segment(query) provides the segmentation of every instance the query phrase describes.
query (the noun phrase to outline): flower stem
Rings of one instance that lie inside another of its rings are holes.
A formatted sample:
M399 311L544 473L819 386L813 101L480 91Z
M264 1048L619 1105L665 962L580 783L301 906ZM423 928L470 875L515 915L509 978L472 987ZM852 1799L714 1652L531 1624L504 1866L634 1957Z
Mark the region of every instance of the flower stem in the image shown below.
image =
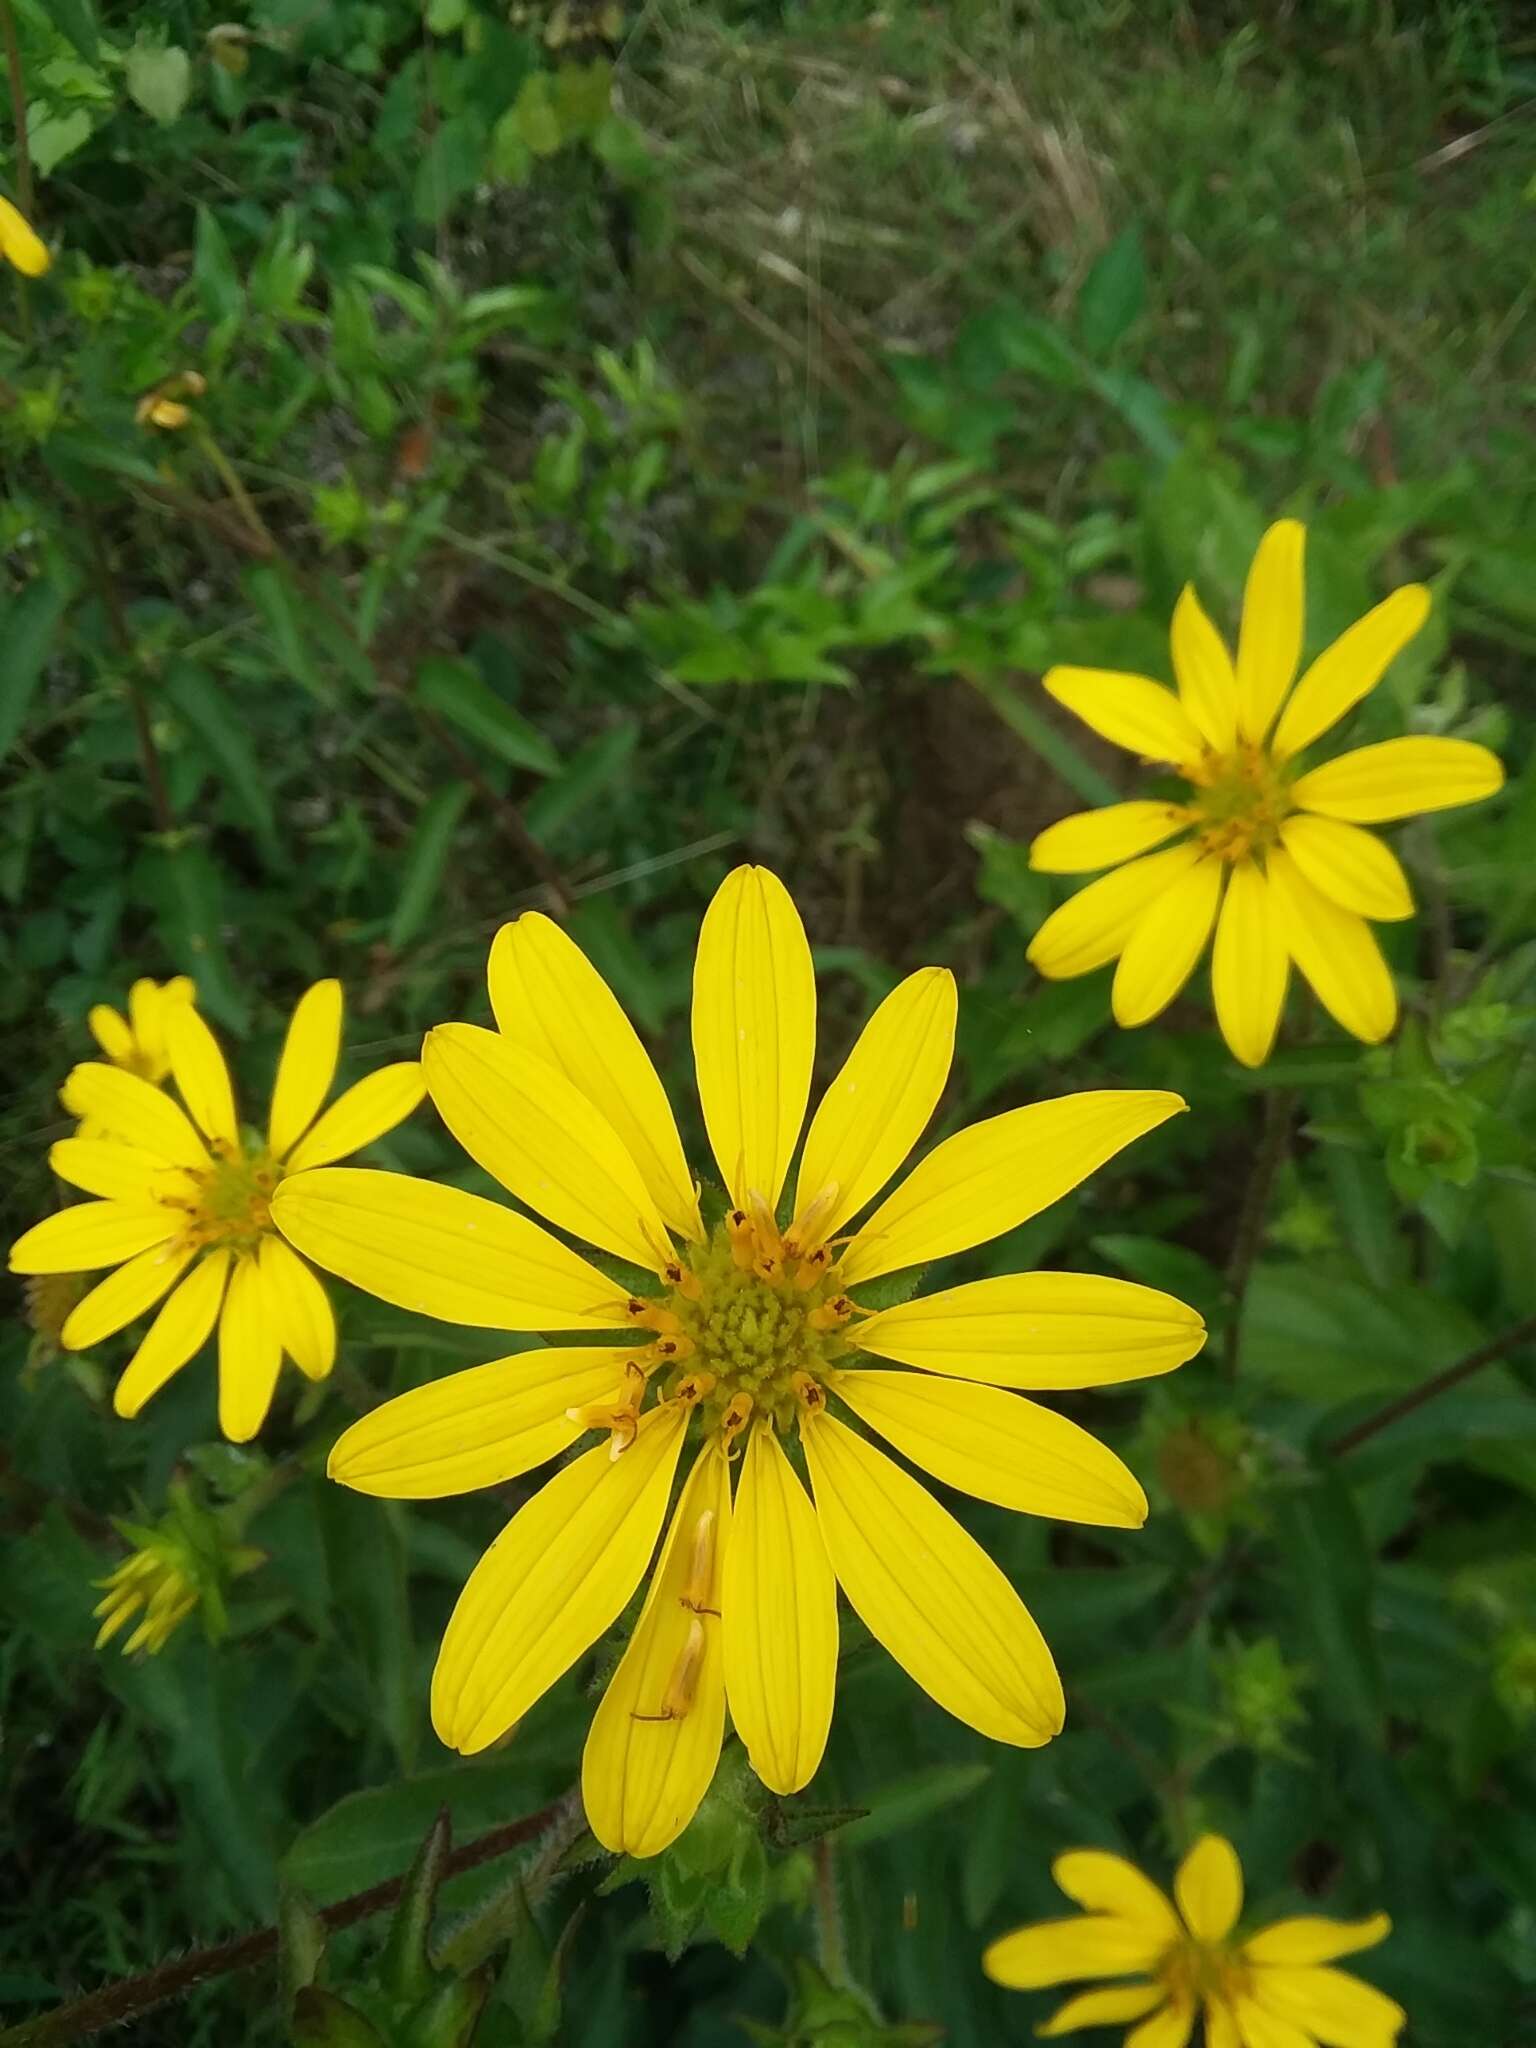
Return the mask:
M1252 1166L1227 1269L1229 1316L1225 1339L1224 1363L1228 1377L1235 1379L1238 1370L1243 1312L1249 1281L1262 1242L1263 1232L1276 1177L1289 1149L1296 1090L1279 1087L1267 1092L1259 1145Z
M1328 1448L1329 1456L1343 1456L1396 1421L1422 1407L1442 1393L1458 1385L1490 1363L1494 1363L1527 1344L1536 1342L1536 1316L1531 1316L1480 1347L1408 1393L1388 1403L1334 1440Z

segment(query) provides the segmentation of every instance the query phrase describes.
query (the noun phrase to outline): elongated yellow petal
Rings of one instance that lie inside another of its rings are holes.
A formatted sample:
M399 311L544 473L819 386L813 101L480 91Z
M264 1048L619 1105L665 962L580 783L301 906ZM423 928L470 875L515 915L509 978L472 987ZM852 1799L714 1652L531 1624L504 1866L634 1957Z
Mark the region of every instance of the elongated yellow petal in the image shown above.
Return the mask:
M343 1092L296 1144L287 1158L286 1167L290 1173L321 1167L356 1153L394 1128L420 1104L427 1090L420 1062L404 1060L378 1069Z
M1217 1942L1225 1940L1238 1920L1243 1904L1243 1880L1241 1867L1233 1847L1224 1837L1209 1833L1199 1839L1180 1863L1174 1879L1175 1901L1191 1933L1198 1941Z
M1307 880L1341 907L1365 918L1381 921L1398 921L1412 916L1414 907L1408 881L1395 855L1377 836L1352 825L1320 815L1300 813L1287 818L1281 829L1281 842Z
M674 1401L648 1412L628 1449L615 1460L604 1442L562 1470L520 1509L471 1574L448 1624L431 1685L434 1729L446 1745L467 1754L486 1748L520 1718L619 1615L650 1562L665 1510L689 1410Z
M1389 1936L1393 1924L1386 1913L1377 1913L1359 1921L1347 1922L1316 1915L1295 1916L1275 1923L1246 1940L1242 1953L1251 1963L1295 1967L1325 1964L1376 1945Z
M1052 2038L1087 2027L1114 2025L1139 2018L1157 2008L1168 1995L1159 1982L1110 1988L1082 1993L1069 2000L1035 2030L1041 2038Z
M138 1076L99 1062L84 1062L72 1069L65 1086L71 1113L89 1120L100 1129L169 1163L195 1169L208 1167L211 1157L187 1115L163 1092Z
M387 1498L426 1499L447 1497L498 1484L529 1471L567 1449L584 1431L567 1413L618 1394L625 1384L625 1365L635 1355L633 1347L562 1347L523 1352L452 1374L393 1399L351 1424L329 1453L328 1476L354 1490Z
M1356 824L1380 823L1483 800L1501 788L1505 777L1501 761L1488 748L1463 740L1410 735L1357 749L1311 770L1293 785L1292 798L1297 807Z
M1251 1997L1239 1993L1234 1999L1232 2006L1234 2026L1242 2048L1317 2048L1316 2040L1311 2032L1274 2013ZM1379 2043L1354 2041L1350 2048L1379 2048Z
M334 1315L326 1291L311 1269L276 1235L268 1235L262 1238L258 1252L261 1276L283 1345L305 1376L315 1381L327 1377L334 1363L337 1337Z
M746 1746L753 1770L772 1789L784 1795L801 1789L817 1771L825 1746L834 1700L838 1637L835 1581L817 1515L770 1426L762 1422L753 1429L744 1460L723 1589L725 1673L733 1723Z
M1272 751L1279 760L1293 756L1335 725L1380 682L1391 663L1428 620L1432 595L1425 585L1408 585L1399 589L1348 628L1307 669L1285 707L1272 739Z
M1140 1974L1155 1965L1167 1940L1145 1924L1097 1914L1038 1923L1015 1930L990 1944L981 1958L984 1972L993 1981L1013 1989L1033 1990L1090 1977Z
M1388 2048L1406 2022L1406 2012L1384 1993L1345 1972L1325 1967L1269 1967L1255 1971L1251 1981L1252 1999L1267 2012L1294 2025L1330 2048Z
M488 983L498 1029L511 1044L557 1068L592 1102L622 1139L666 1223L683 1238L696 1239L703 1235L695 1191L666 1092L630 1021L607 984L569 934L541 913L529 912L498 930L490 951Z
M1141 675L1060 665L1047 671L1042 682L1048 693L1102 737L1140 757L1181 766L1198 761L1204 749L1201 733L1179 698L1163 685Z
M1390 1033L1398 1017L1395 984L1375 938L1365 921L1321 894L1302 875L1289 855L1278 849L1269 855L1267 870L1270 898L1288 952L1323 1004L1341 1027L1366 1043L1378 1043Z
M1125 1029L1151 1022L1178 995L1203 952L1216 918L1226 869L1219 857L1206 855L1153 900L1140 915L1119 959L1112 990L1112 1007L1117 1022Z
M1051 979L1071 979L1103 966L1120 954L1147 906L1196 866L1202 855L1197 842L1187 841L1129 862L1088 884L1050 914L1029 945L1026 956L1042 975Z
M139 1208L169 1195L190 1199L195 1196L195 1185L187 1175L154 1155L115 1139L70 1138L56 1141L49 1151L49 1165L61 1178L91 1194Z
M1246 580L1236 666L1240 731L1251 740L1263 739L1294 680L1302 646L1305 605L1304 563L1305 529L1292 518L1272 524L1260 541Z
M725 1456L716 1441L702 1449L680 1496L666 1542L633 1635L594 1715L582 1760L583 1801L591 1830L609 1851L651 1857L670 1845L690 1822L713 1777L722 1743L725 1691L721 1611L721 1573L731 1538L730 1480Z
M977 1543L918 1482L848 1428L826 1414L807 1414L801 1431L819 1518L834 1572L855 1611L903 1668L941 1706L986 1736L1017 1746L1038 1747L1061 1731L1064 1703L1059 1679L1046 1642L1009 1582Z
M224 1056L205 1021L195 1008L185 1003L165 1007L164 1025L173 1078L195 1123L208 1139L238 1149L239 1130L230 1075Z
M1187 807L1161 801L1135 800L1069 816L1046 829L1031 842L1028 861L1035 871L1072 874L1111 868L1149 851L1189 823L1192 815Z
M87 1014L87 1026L110 1061L120 1065L132 1060L136 1050L135 1040L128 1022L119 1012L106 1004L92 1006Z
M282 1160L317 1117L333 1083L340 1050L343 1021L343 993L340 981L326 978L310 987L295 1006L281 1053L271 1101L268 1134L269 1149Z
M132 1419L158 1390L195 1355L209 1336L222 1304L232 1255L227 1249L216 1249L205 1256L168 1298L117 1383L113 1404L118 1415Z
M492 1031L452 1023L429 1031L423 1050L423 1072L435 1106L466 1152L514 1194L556 1225L623 1258L653 1269L665 1258L667 1239L663 1222L631 1156L611 1124L564 1073Z
M1245 861L1232 868L1218 921L1212 956L1212 988L1217 1019L1228 1047L1239 1061L1253 1069L1269 1059L1282 1014L1291 959L1265 876L1254 861Z
M783 884L768 869L742 866L726 877L705 914L700 931L693 983L692 1034L700 1099L707 1133L724 1184L737 1207L749 1208L754 1192L774 1211L805 1115L814 1055L816 999L811 955L799 914Z
M1118 1457L1076 1423L1019 1395L969 1380L947 1380L919 1373L847 1370L832 1374L830 1384L847 1405L909 1460L948 1485L1008 1509L1098 1526L1140 1527L1146 1520L1147 1502L1139 1482Z
M114 1201L90 1201L63 1210L27 1230L10 1249L10 1270L27 1274L81 1273L116 1265L156 1246L163 1246L176 1234L183 1219L173 1211L144 1204L136 1206Z
M1186 584L1176 605L1171 624L1171 651L1182 706L1211 748L1220 754L1230 753L1236 738L1238 704L1236 676L1227 646L1203 608L1192 584Z
M1219 2003L1208 2000L1204 2012L1205 2039L1203 2048L1245 2048L1232 2007L1226 2002Z
M824 1242L879 1193L906 1158L929 1121L943 1091L953 1056L957 1000L954 976L946 969L926 968L908 977L879 1004L817 1109L806 1138L795 1198L795 1216L805 1216L819 1200L815 1236Z
M29 277L39 277L50 268L51 258L49 250L22 213L9 201L0 196L0 253L18 272Z
M104 1340L147 1311L169 1291L196 1255L195 1247L160 1244L136 1255L99 1283L75 1306L62 1327L59 1338L65 1349L84 1350Z
M1166 1943L1179 1937L1182 1929L1171 1904L1161 1889L1125 1858L1105 1851L1077 1849L1058 1856L1052 1863L1052 1876L1059 1887L1085 1911L1112 1914L1130 1921L1147 1924Z
M277 1380L282 1352L280 1335L255 1258L247 1254L236 1259L219 1320L218 1399L220 1426L228 1441L239 1443L253 1439L266 1421Z
M279 1185L271 1205L274 1222L293 1246L318 1265L393 1304L455 1324L505 1330L611 1328L621 1317L620 1299L615 1284L537 1225L494 1202L414 1177L364 1169L326 1168L291 1176Z
M128 1013L136 1052L151 1068L150 1079L159 1078L169 1071L165 1037L164 1016L166 1005L166 991L150 977L136 979L130 988L128 999Z
M1126 2035L1123 2048L1186 2048L1198 2013L1194 2000L1186 1995L1175 1998Z
M1135 1380L1172 1370L1200 1351L1207 1333L1200 1315L1170 1295L1125 1280L1069 1273L1039 1272L991 1277L894 1306L848 1325L846 1338L866 1351L938 1374L1018 1388L1062 1390Z
M1165 1091L1089 1091L1015 1109L973 1125L940 1143L912 1172L859 1231L842 1259L842 1273L848 1285L971 1247L1010 1230L1059 1199L1126 1146L1187 1107L1181 1097Z

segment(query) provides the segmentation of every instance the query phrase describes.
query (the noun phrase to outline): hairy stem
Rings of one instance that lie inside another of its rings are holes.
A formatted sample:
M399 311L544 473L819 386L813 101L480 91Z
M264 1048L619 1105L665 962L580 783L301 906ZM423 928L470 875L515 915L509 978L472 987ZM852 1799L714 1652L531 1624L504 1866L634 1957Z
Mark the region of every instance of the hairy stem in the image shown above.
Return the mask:
M1496 1337L1408 1393L1386 1404L1334 1440L1327 1450L1332 1457L1345 1455L1390 1425L1458 1385L1489 1364L1497 1362L1527 1344L1536 1343L1536 1316L1532 1316Z

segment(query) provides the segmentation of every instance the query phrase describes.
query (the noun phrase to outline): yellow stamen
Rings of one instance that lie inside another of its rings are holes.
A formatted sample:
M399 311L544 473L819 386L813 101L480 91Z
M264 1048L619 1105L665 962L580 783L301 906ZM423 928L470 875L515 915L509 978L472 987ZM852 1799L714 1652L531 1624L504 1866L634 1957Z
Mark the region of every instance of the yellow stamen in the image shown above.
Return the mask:
M632 1719L651 1722L668 1722L685 1717L694 1704L704 1656L706 1640L703 1622L696 1615L690 1624L687 1637L670 1676L661 1711L655 1714L633 1714Z

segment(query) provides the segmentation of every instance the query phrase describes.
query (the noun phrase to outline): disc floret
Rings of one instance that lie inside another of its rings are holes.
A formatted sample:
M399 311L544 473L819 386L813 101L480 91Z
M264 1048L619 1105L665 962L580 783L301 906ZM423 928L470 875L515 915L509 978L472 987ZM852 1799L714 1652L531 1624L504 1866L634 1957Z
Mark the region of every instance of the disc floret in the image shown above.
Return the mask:
M239 1146L217 1140L210 1143L211 1163L206 1169L186 1175L190 1185L184 1205L189 1210L188 1239L201 1248L225 1247L249 1252L272 1228L270 1201L283 1172L267 1145L252 1132L243 1130Z
M1207 753L1192 777L1198 787L1193 807L1198 839L1205 851L1233 864L1268 851L1279 843L1281 825L1293 807L1286 779L1265 747L1241 741L1231 754Z

